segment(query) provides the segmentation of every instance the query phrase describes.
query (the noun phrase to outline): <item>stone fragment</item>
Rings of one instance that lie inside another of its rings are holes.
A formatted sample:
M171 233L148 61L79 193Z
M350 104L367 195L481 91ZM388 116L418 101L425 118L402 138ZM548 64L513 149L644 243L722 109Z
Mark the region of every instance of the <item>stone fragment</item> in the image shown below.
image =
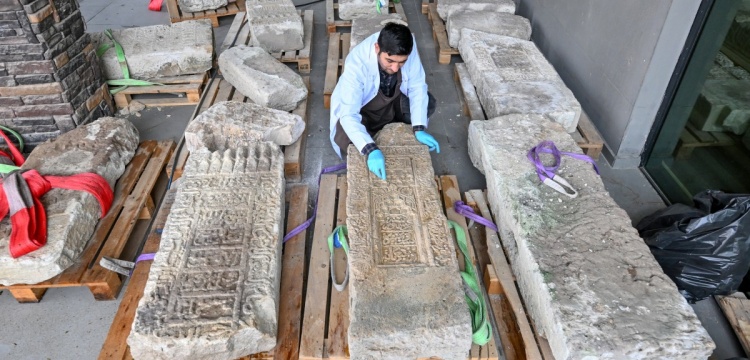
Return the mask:
M138 79L149 79L161 77L203 73L212 68L213 46L213 36L210 20L205 19L180 22L169 25L160 25L112 30L113 37L122 45L128 64L131 77ZM116 55L116 50L112 47L100 56L100 65L107 79L123 79L122 71ZM102 43L110 44L111 40L102 33L92 34L92 39L97 49Z
M458 48L461 35L461 30L465 28L478 31L517 38L523 40L530 40L532 30L529 20L523 17L509 13L494 12L488 11L484 12L476 11L465 11L456 13L449 17L446 24L450 46L454 48Z
M515 13L516 7L514 0L443 0L438 2L437 7L438 14L443 20L448 21L452 14L467 11L496 12L511 13L511 14Z
M629 217L609 195L602 182L589 163L564 156L558 174L566 179L578 192L578 197L571 199L542 184L527 156L529 149L543 140L552 140L561 151L581 153L574 140L559 124L546 121L539 115L514 114L489 120L471 122L469 128L469 153L474 165L486 175L489 200L519 287L537 331L547 339L556 359L705 359L713 352L714 344L689 305L660 267L632 225ZM551 165L552 155L542 155L542 161Z
M343 20L353 20L362 17L370 17L378 15L374 0L338 0L338 11L339 17ZM387 13L388 11L384 9L380 11Z
M204 150L191 153L162 235L160 246L151 268L142 299L139 303L128 341L132 355L137 359L195 359L230 360L272 349L276 345L284 198L283 156L278 145L268 142L261 142L233 150L210 152Z
M178 5L180 9L184 12L196 12L216 9L225 6L229 3L228 0L178 0Z
M256 104L280 110L289 111L294 109L306 99L308 91L300 75L295 72L259 47L236 46L223 51L219 57L219 66L224 77L228 81L241 93L252 100Z
M34 284L56 276L75 263L93 233L101 212L100 206L94 197L86 192L57 189L53 189L41 198L47 215L47 244L35 251L15 259L11 257L9 250L10 221L7 217L0 222L0 284L9 285L21 283ZM36 169L43 175L57 175L64 176L87 172L94 172L104 177L112 188L124 171L126 165L133 156L139 140L136 128L128 120L112 118L103 118L59 136L55 141L42 144L36 147L28 157L21 169ZM43 132L23 137L33 142L32 136L44 136Z
M695 107L696 116L691 116L690 120L697 128L703 131L731 131L735 134L740 135L744 134L750 125L750 104L748 100L750 96L750 80L707 80L703 87Z
M356 18L352 22L350 45L351 49L371 35L378 32L387 24L391 22L409 26L400 14L394 13L392 14L375 15L373 16Z
M270 53L283 51L298 50L304 48L304 29L302 20L291 0L247 0L246 4L251 34L251 38L253 45L261 47Z
M348 340L351 359L411 359L435 357L446 359L465 359L471 347L471 322L464 297L452 237L447 225L434 179L434 172L427 147L417 142L409 125L391 123L376 135L375 140L386 159L387 181L380 180L369 171L364 157L360 156L355 147L349 146L347 213L347 226L351 244L348 256L350 268L350 320ZM419 339L419 341L394 341L394 339Z
M185 132L185 139L188 150L192 152L204 148L210 151L220 151L239 148L255 142L269 141L281 145L289 145L295 142L304 132L305 124L301 117L291 113L260 106L255 104L230 101L226 101L215 104L201 114L189 124Z
M459 49L468 69L472 81L476 87L478 96L489 118L516 113L533 113L546 115L553 121L562 124L569 133L575 131L581 112L581 106L573 94L565 85L555 70L532 42L509 37L471 30L464 28L462 32Z

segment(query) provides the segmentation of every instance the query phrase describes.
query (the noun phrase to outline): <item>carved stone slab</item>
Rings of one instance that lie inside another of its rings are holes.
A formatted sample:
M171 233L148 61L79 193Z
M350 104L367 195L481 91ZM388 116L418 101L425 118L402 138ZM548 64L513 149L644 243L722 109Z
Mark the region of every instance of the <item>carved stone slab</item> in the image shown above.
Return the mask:
M178 0L178 5L183 12L195 12L216 9L220 7L228 5L228 0Z
M251 33L251 39L254 45L259 46L269 52L274 52L296 50L304 48L303 38L304 32L302 20L291 0L247 0L246 5Z
M514 0L443 0L438 2L437 7L438 14L443 20L448 21L452 14L467 11L496 12L515 13L516 7Z
M305 124L301 117L291 113L268 108L251 103L246 103L231 101L215 103L190 123L185 131L185 139L188 150L192 152L202 148L211 151L219 151L229 149L235 149L245 146L249 143L264 141L270 141L280 145L289 145L295 142L303 133Z
M485 12L477 11L462 11L451 15L446 23L447 32L448 32L449 45L454 48L458 48L461 35L461 30L465 28L478 31L517 38L524 40L530 40L532 30L529 20L523 17L509 13L495 12L489 11Z
M380 31L387 24L392 22L408 26L405 20L400 14L394 13L392 14L388 14L376 15L368 17L363 17L357 18L352 21L350 47L352 48L364 40L371 35Z
M563 82L555 70L532 42L510 37L486 33L463 28L459 45L459 50L467 65L472 81L476 87L478 96L489 118L505 115L531 113L547 115L554 121L563 125L568 132L575 131L581 112L581 106L573 94Z
M153 264L128 340L131 352L136 359L232 359L272 349L276 345L282 227L284 210L283 156L278 146L269 142L261 142L242 149L210 153L206 151L191 153L162 236L160 247Z
M428 149L416 141L409 125L392 123L379 132L375 139L386 158L387 181L380 180L368 170L365 157L361 156L353 145L348 148L348 172L347 223L350 239L350 320L348 343L352 359L413 359L434 356L444 359L465 359L471 346L471 324L455 256L454 241L448 228L437 189ZM394 341L394 339L418 339L418 341Z
M370 17L378 15L374 1L370 0L338 0L339 7L338 10L339 17L343 20L353 20L362 17Z
M224 78L228 81L242 94L249 98L256 104L284 111L292 111L307 97L308 91L300 75L295 72L259 47L236 46L228 49L221 53L218 63Z
M561 151L581 153L575 142L558 124L547 121L537 115L510 115L489 120L471 122L469 128L469 149L472 163L486 175L489 200L522 295L537 329L549 342L556 359L707 359L715 346L692 309L678 291L675 285L664 273L632 225L629 217L609 195L602 182L589 163L564 157L558 175L563 176L580 194L572 200L541 184L533 166L525 157L529 149L543 140L552 140ZM552 161L550 155L541 157L544 162Z
M15 259L11 257L8 247L11 228L8 216L0 222L0 284L9 285L21 283L34 284L54 277L75 263L85 247L93 233L101 212L100 206L94 197L87 192L57 189L53 189L41 198L47 215L47 244L35 251ZM22 169L36 169L43 175L59 175L64 176L87 172L94 172L105 178L112 188L133 156L139 142L138 132L131 122L124 119L105 117L59 136L56 140L39 145L29 155Z

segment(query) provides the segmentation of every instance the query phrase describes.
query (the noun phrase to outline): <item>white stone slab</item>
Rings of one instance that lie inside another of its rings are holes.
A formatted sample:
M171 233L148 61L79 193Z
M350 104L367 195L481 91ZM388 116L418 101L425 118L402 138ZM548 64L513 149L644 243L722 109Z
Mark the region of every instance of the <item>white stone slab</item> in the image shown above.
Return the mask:
M354 48L358 44L371 35L382 30L385 25L391 22L409 26L400 14L392 13L394 14L389 14L377 15L369 17L363 17L357 18L352 21L350 48Z
M186 12L196 12L216 9L220 7L226 6L229 2L226 0L178 0L178 5L181 11Z
M338 11L339 17L343 20L353 20L357 18L377 16L378 14L374 0L338 0ZM380 11L387 13L387 8Z
M516 7L514 0L440 0L437 5L437 10L439 15L443 20L447 21L452 14L467 11L498 12L511 13L511 14L515 13Z
M247 0L246 5L251 33L252 44L261 47L269 52L274 52L298 50L304 48L304 32L302 19L291 0Z
M463 11L451 15L446 23L447 32L448 32L449 45L454 48L458 48L461 35L461 30L465 28L478 31L517 38L523 40L530 40L532 30L529 20L521 16L506 13L486 11Z

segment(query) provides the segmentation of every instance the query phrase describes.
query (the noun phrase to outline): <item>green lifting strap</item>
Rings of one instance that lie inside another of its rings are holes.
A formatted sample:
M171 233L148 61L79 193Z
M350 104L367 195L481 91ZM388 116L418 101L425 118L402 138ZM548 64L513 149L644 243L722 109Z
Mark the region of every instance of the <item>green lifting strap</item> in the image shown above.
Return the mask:
M341 283L336 283L336 277L334 253L335 249L334 243L337 238L348 258L349 246L346 238L348 235L347 227L344 225L338 225L328 237L328 246L330 253L330 274L334 288L341 293L347 285L349 277L348 259L347 258L347 265L344 278Z
M487 321L486 304L481 290L479 285L479 281L471 259L468 254L467 240L464 231L455 221L448 220L450 227L454 229L458 245L465 259L465 270L460 272L464 282L470 291L465 296L470 312L472 319L472 328L473 332L472 337L473 343L482 346L488 343L492 335L490 323Z
M131 79L128 66L122 46L113 37L111 29L105 29L104 34L113 42L108 44L104 43L100 45L96 52L97 56L100 57L114 46L117 58L123 75L123 79L106 80L108 85L117 86L109 90L111 94L115 94L125 89L130 86L145 86L162 85L162 84L143 80Z
M23 151L24 145L23 139L21 135L17 132L7 127L0 125L0 130L10 134L16 138L19 144L20 151ZM7 174L13 171L20 169L18 166L7 164L0 164L0 174ZM8 144L9 147L13 146L13 144Z

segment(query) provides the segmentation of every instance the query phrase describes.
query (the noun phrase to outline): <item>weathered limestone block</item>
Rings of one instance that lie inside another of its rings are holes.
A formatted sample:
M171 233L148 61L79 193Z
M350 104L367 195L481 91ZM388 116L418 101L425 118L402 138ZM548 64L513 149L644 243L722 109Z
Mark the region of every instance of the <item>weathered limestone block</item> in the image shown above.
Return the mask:
M252 41L255 46L259 46L269 52L276 52L302 49L304 46L304 32L302 20L291 0L248 0L246 4Z
M552 121L560 123L569 132L575 131L581 112L581 106L571 91L567 88L554 69L532 42L510 37L475 31L464 28L462 32L459 49L469 71L472 81L477 89L477 94L489 118L516 113L531 113L548 115Z
M261 142L242 148L217 152L199 151L190 155L172 208L163 232L160 247L150 271L128 340L131 352L136 359L196 359L229 360L272 349L276 344L284 197L283 156L277 144Z
M178 0L178 5L180 9L184 12L196 12L216 9L220 7L226 6L228 4L228 0Z
M362 17L370 17L378 15L374 0L338 0L338 11L339 17L343 20L353 20ZM388 12L384 10L380 12Z
M221 53L219 57L219 66L224 77L228 81L241 93L252 100L256 104L280 110L289 111L294 109L306 99L308 91L300 75L295 72L259 47L235 46Z
M461 30L465 28L477 31L512 37L524 40L530 40L532 30L529 20L523 17L509 13L494 12L488 11L483 12L477 11L466 11L456 13L449 17L446 23L449 41L449 45L454 48L458 48L461 35Z
M213 32L210 20L205 19L180 22L169 25L160 25L112 30L113 37L120 43L123 48L132 78L144 79L202 73L212 68L213 46ZM123 79L123 74L113 46L100 57L100 65L107 79ZM111 40L103 33L92 34L92 40L97 48L103 43L110 44Z
M465 359L471 345L471 324L459 274L452 237L448 229L437 190L428 149L416 141L410 127L404 124L393 124L387 126L377 134L375 140L386 159L387 181L380 180L368 170L365 160L353 146L349 146L347 214L347 223L351 247L349 255L350 273L350 321L348 341L352 359L413 359L434 356L444 359ZM394 341L394 339L419 339L419 341Z
M750 105L746 99L750 99L750 80L712 80L706 81L696 104L695 110L700 116L692 116L690 120L698 129L705 131L722 131L729 130L738 135L744 134L750 125Z
M0 284L7 285L22 283L34 284L49 279L61 273L75 262L81 254L94 230L102 211L96 199L87 192L57 189L53 189L41 198L47 215L47 244L35 251L15 259L11 257L8 247L11 227L8 216L0 222ZM41 144L32 151L22 168L38 170L40 174L65 176L86 172L94 172L105 178L112 188L133 156L139 142L138 131L128 120L108 117L77 128L59 136L55 141Z
M237 149L254 142L270 141L280 145L289 145L295 142L303 133L305 126L303 119L299 116L291 113L268 108L254 104L231 101L218 102L202 113L190 123L185 131L185 139L188 151L193 152L203 148L209 151L221 151L229 149Z
M556 359L706 359L712 352L714 344L690 307L672 282L664 273L632 225L628 216L609 195L602 182L589 163L564 157L559 172L578 192L578 198L570 199L541 184L533 166L525 157L530 148L543 140L552 140L561 151L581 153L575 142L560 125L544 120L541 116L516 114L483 121L471 121L469 128L469 151L472 163L486 175L489 200L522 295L538 332L547 338ZM553 158L549 155L541 158L548 163Z
M458 13L466 11L471 11L492 12L515 13L516 7L514 0L443 0L438 2L437 7L438 14L443 20L447 21L454 13Z
M380 31L387 24L391 22L409 26L400 14L394 13L390 14L377 15L369 17L363 17L357 18L352 21L350 46L351 49L371 35Z

